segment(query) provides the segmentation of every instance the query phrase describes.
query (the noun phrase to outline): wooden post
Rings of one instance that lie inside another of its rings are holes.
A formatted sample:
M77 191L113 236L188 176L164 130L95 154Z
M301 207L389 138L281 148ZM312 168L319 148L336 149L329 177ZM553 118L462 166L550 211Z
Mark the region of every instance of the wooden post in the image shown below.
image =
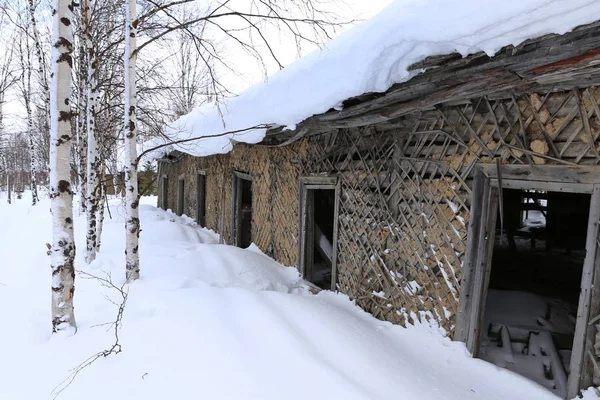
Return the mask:
M582 383L586 385L590 383L584 381L590 380L584 370L584 359L586 343L591 343L592 338L587 338L588 328L588 321L590 316L590 312L592 295L592 284L594 281L595 266L600 264L598 250L598 238L600 215L600 185L596 184L594 187L591 200L586 245L586 257L584 261L581 285L581 289L579 301L574 339L570 364L570 373L568 383L567 398L573 398L578 394ZM593 307L597 310L597 304ZM586 379L582 382L584 375Z
M479 241L479 235L481 228L481 219L483 207L483 189L486 178L481 169L477 168L474 175L470 214L467 238L466 251L462 269L462 277L460 289L459 310L454 338L455 340L467 343L470 324L470 316L472 308L472 291L477 252L477 245Z

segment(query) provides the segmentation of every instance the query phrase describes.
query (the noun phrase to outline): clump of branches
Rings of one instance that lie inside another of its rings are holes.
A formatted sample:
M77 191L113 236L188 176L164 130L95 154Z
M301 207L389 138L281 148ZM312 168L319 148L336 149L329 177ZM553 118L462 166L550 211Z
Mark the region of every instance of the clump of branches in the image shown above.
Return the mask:
M126 305L129 291L125 282L121 286L114 285L110 272L104 272L104 276L97 276L81 270L77 270L79 277L83 279L90 279L95 280L101 284L101 286L117 291L120 297L120 301L113 300L108 295L104 295L106 300L114 304L117 308L117 313L114 320L109 322L93 326L93 327L108 326L107 330L113 330L113 341L109 347L92 355L71 370L68 376L52 390L54 400L66 389L71 385L80 372L91 365L99 359L118 354L122 352L122 347L119 340L119 332L122 324L122 320Z

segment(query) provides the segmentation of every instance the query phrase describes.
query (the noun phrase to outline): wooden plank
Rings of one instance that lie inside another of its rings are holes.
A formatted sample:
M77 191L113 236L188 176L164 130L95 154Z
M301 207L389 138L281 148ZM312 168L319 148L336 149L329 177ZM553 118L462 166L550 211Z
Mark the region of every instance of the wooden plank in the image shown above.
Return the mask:
M252 179L251 175L250 174L238 171L234 171L233 174L238 178L251 181Z
M532 181L520 180L509 180L503 179L502 185L504 189L536 190L571 193L592 193L594 185L592 184L565 183L555 182ZM498 179L491 179L491 186L498 187Z
M591 200L586 243L586 255L583 267L580 296L579 300L573 346L570 364L570 374L568 384L567 398L572 398L576 396L580 389L580 383L583 366L586 339L590 312L592 284L594 280L594 268L596 263L598 246L598 227L600 219L600 185L595 185L593 191Z
M458 315L454 335L454 339L462 342L467 343L469 335L469 328L471 324L471 312L473 304L473 282L475 278L475 268L477 264L477 245L479 242L479 234L481 230L483 207L483 191L485 184L486 178L480 168L476 168L473 180L473 189L471 199L471 206L467 236L467 245L464 258L462 272L462 280L460 286L460 293L458 309Z
M483 207L483 194L484 182L486 178L480 168L477 168L474 174L470 214L467 237L466 249L462 271L462 279L460 287L459 310L454 337L454 340L461 341L467 344L470 321L470 315L472 308L472 295L473 281L475 276L475 272L478 239L481 228L481 219Z
M338 178L335 176L308 176L304 177L301 177L300 180L303 185L328 185L332 186L332 188L337 184Z
M478 326L479 318L479 311L481 304L482 285L484 281L482 261L484 257L486 248L485 244L486 236L486 221L488 220L489 204L489 200L491 188L489 179L485 179L484 184L483 192L481 221L478 238L474 269L474 275L472 287L472 304L470 314L469 330L467 342L467 348L474 356L478 350L475 346L478 340L480 326Z
M539 181L566 183L591 184L600 184L600 166L540 165L521 165L513 164L511 165L502 165L501 168L503 180L516 180ZM481 168L486 176L493 179L497 179L498 175L496 165L492 164L481 164Z
M334 222L333 239L332 247L333 245L332 266L332 275L331 290L336 292L337 288L337 266L338 244L338 237L339 215L339 209L341 198L341 180L339 180L335 188Z
M479 353L481 336L485 329L483 325L489 282L491 274L493 249L495 240L496 222L499 199L499 189L491 186L490 191L487 216L484 235L485 234L484 251L481 255L481 259L477 261L479 264L477 268L482 271L481 286L480 291L475 293L479 298L479 308L471 311L477 314L477 324L473 330L473 357L478 357Z

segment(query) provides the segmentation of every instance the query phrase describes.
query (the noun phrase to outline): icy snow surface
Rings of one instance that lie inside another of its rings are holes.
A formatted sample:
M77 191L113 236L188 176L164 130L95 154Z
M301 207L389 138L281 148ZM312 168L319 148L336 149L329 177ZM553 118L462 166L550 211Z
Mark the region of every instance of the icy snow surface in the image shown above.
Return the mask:
M198 227L191 220L153 207L156 198L143 198L140 213L142 228L140 240L141 279L129 286L129 298L120 335L122 353L101 359L82 371L58 398L66 400L264 399L269 400L308 399L446 400L555 399L554 395L524 378L480 360L470 359L463 345L442 337L435 329L421 325L406 329L378 320L356 307L346 296L329 292L311 295L295 268L283 267L262 254L255 246L245 250L217 244L216 233ZM114 320L117 307L104 297L117 301L118 294L93 280L76 277L75 308L79 330L74 337L50 335L50 269L45 243L50 241L51 229L48 199L31 208L28 195L10 206L0 197L0 224L3 228L0 243L0 302L3 306L0 334L0 400L51 400L53 388L69 375L70 370L92 355L111 346L112 330L104 324ZM106 220L102 248L96 261L86 268L83 261L85 218L76 216L75 225L78 242L77 268L99 276L109 272L118 286L124 278L124 232L123 209L118 198L110 201L113 220ZM598 398L590 391L585 399Z
M351 97L370 92L383 92L396 83L409 80L412 76L407 70L408 66L431 55L447 54L457 51L464 56L482 51L492 55L505 45L517 45L528 39L551 33L563 34L580 25L600 19L600 0L397 0L376 16L330 42L323 51L316 51L293 63L269 78L268 82L255 85L218 109L214 104L203 106L182 117L170 126L166 133L176 139L182 139L219 134L266 124L293 128L308 117L341 107L341 102ZM157 157L174 149L198 156L226 153L232 149L232 140L249 143L258 143L264 136L266 129L259 129L248 132L191 142L164 148L152 156Z

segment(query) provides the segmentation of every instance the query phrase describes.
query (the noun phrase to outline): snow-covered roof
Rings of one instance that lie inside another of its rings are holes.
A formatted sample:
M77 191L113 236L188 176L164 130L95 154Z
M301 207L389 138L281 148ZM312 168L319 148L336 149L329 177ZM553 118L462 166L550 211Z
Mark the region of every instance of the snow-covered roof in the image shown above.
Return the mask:
M311 116L323 113L333 108L341 109L344 100L370 92L384 92L394 84L407 81L421 71L409 71L409 66L430 56L457 52L464 56L482 51L491 56L507 44L516 46L530 38L535 38L551 33L564 34L578 26L594 22L600 18L600 0L397 0L379 14L330 42L323 50L316 51L293 63L269 78L267 82L257 84L219 107L213 104L203 106L180 118L168 127L166 133L173 138L182 139L217 135L227 132L244 130L256 126L263 126L257 129L170 146L160 150L162 154L175 150L198 156L226 153L232 149L233 142L258 143L263 139L267 130L264 125L294 128L298 124Z

